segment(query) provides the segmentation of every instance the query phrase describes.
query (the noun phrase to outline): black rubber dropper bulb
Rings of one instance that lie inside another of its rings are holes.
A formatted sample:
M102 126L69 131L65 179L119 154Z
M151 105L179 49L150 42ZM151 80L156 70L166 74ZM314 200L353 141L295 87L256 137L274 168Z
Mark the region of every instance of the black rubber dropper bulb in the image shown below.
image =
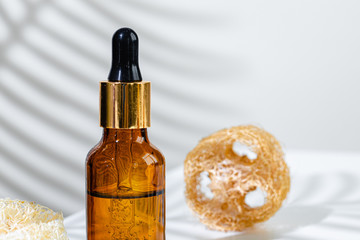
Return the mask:
M138 50L139 42L137 34L132 29L128 28L121 28L114 33L112 40L112 64L108 78L109 82L137 82L142 81L142 78L138 62Z

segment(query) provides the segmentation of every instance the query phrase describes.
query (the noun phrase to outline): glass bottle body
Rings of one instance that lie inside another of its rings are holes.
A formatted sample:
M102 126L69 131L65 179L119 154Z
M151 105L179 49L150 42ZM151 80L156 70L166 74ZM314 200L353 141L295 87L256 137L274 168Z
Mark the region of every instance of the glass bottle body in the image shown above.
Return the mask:
M105 128L102 141L89 152L86 160L87 204L87 240L110 239L114 239L118 240L127 239L160 240L165 239L165 164L163 155L149 142L146 129L109 129Z

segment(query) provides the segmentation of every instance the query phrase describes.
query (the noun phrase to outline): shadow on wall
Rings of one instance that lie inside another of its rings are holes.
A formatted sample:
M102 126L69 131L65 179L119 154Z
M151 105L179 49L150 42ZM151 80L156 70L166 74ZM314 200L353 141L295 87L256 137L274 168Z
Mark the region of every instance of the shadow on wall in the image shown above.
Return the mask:
M160 109L154 100L153 109L153 121L161 125L162 131L156 131L151 134L153 140L160 149L165 149L169 168L181 163L188 149L189 139L198 139L208 131L202 120L198 123L190 118L201 116L210 120L215 112L224 114L227 110L204 87L200 94L190 94L188 86L194 84L195 89L200 84L217 84L218 79L222 77L222 83L231 81L229 74L232 60L221 51L210 51L198 39L204 32L194 31L212 24L219 27L225 26L228 20L218 16L215 12L191 12L171 5L165 7L161 4L150 4L140 1L109 1L105 4L101 4L96 1L40 1L12 1L0 3L0 28L2 32L0 39L0 133L10 138L0 140L0 165L6 166L7 174L1 174L0 197L8 197L34 201L55 209L60 209L67 215L83 208L84 188L84 163L87 152L99 139L98 132L93 129L98 128L98 81L106 78L110 64L110 46L112 33L118 28L124 26L133 27L139 33L141 49L141 65L148 66L154 70L143 74L149 80L153 82L153 96L159 96L157 101L167 103ZM173 25L167 23L169 18L178 20L178 24L200 35L188 35L194 39L194 46L178 41L173 41L165 32L169 27L173 30ZM153 14L151 20L161 20L165 25L158 25L159 31L150 30L144 23L144 19L148 19L149 13ZM210 117L201 115L204 110L211 113ZM133 16L119 13L136 11ZM31 179L25 187L22 179ZM53 189L53 194L46 194L47 189ZM169 138L169 132L178 137ZM169 114L164 108L175 112ZM196 112L198 116L186 112ZM35 193L28 189L38 189ZM39 181L43 185L36 185Z

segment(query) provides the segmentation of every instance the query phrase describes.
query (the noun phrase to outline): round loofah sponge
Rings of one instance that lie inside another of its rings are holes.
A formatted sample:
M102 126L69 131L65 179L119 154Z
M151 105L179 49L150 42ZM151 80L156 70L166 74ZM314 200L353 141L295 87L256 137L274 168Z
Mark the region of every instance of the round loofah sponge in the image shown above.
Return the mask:
M56 212L46 207L31 202L16 200L4 199L0 199L0 239L17 240L21 239L28 240L45 240L49 239L56 240L68 240L67 234L64 227L62 212Z
M267 220L279 209L289 190L290 186L289 170L284 160L282 148L277 140L269 133L254 125L233 127L228 129L221 130L203 139L199 143L186 157L184 168L187 204L194 213L198 216L200 221L211 229L225 231L241 231L257 223ZM210 194L206 193L202 188L203 175L208 175ZM263 192L262 203L252 204L248 202L259 192Z

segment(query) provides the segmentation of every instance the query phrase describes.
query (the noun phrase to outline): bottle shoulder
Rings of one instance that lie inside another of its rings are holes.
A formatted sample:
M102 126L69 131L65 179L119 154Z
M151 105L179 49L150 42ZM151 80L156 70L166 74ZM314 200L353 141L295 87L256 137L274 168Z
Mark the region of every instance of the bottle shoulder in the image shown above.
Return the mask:
M90 157L91 157L98 152L100 147L101 147L102 144L101 141L99 142L94 146L91 148L86 157L86 161L88 161Z
M111 160L115 160L115 156L121 157L124 156L131 156L132 160L138 162L144 162L148 165L154 165L152 164L161 165L165 165L165 160L164 156L157 147L148 141L134 141L130 142L122 141L101 141L93 147L88 153L86 158L86 162L89 163L96 161L102 161L105 159Z
M128 138L112 139L105 141L103 140L89 151L86 162L87 176L87 185L88 191L97 194L104 194L107 196L139 196L146 193L162 191L165 185L165 162L164 157L158 149L149 142L147 138L137 138L132 137Z
M159 163L165 164L165 158L161 151L154 145L152 143L148 142L149 148L150 151L151 149L151 154L156 158Z

